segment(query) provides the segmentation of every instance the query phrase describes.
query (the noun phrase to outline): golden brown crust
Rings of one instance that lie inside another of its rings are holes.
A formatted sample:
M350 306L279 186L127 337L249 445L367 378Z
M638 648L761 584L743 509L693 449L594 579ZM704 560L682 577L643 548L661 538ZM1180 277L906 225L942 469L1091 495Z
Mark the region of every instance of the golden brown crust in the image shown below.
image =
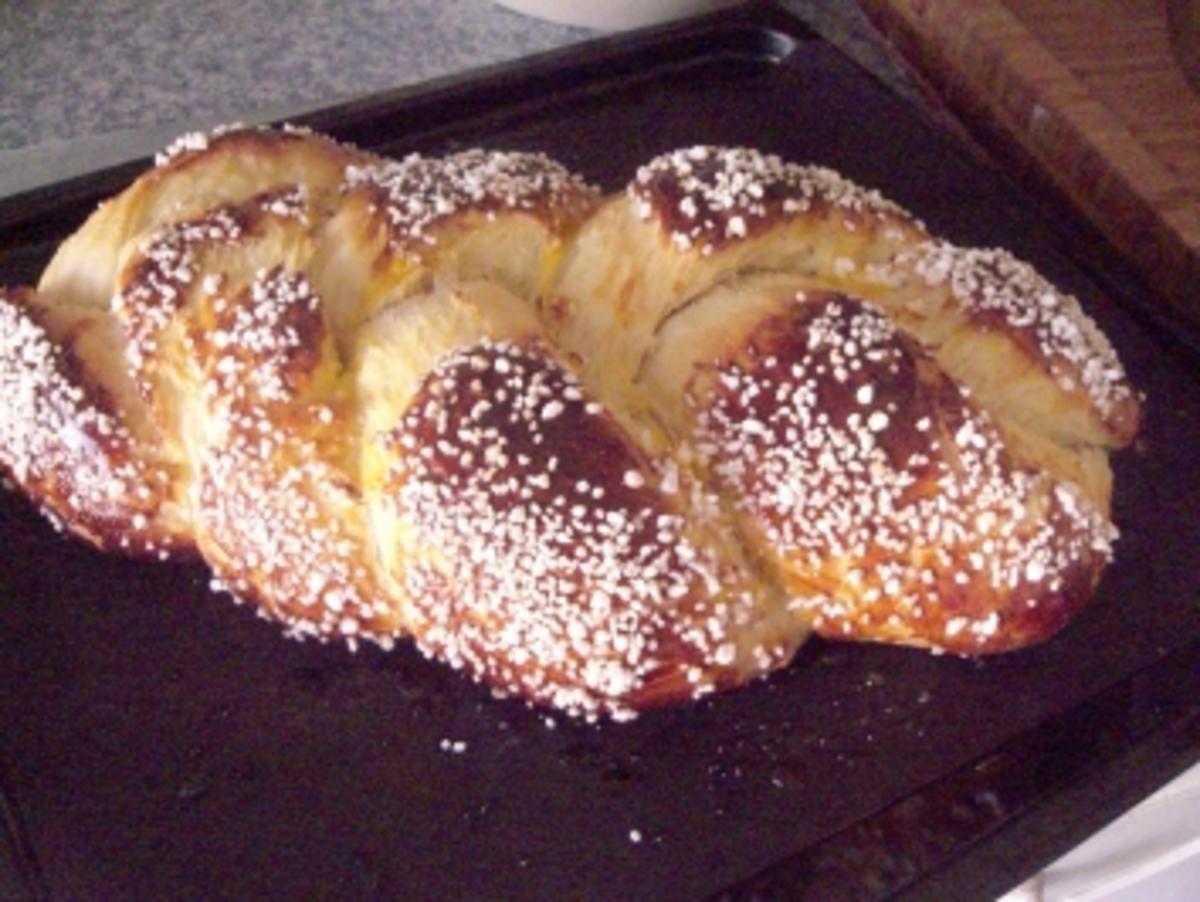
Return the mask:
M1083 312L1076 298L1061 292L1027 264L1001 249L958 248L945 242L928 240L896 258L895 270L916 275L919 286L947 291L946 306L967 319L975 330L1003 332L1031 362L1066 394L1078 397L1081 404L1088 405L1109 435L1107 443L1118 447L1128 445L1138 430L1139 407L1135 393L1109 341Z
M13 400L0 418L0 464L53 518L102 547L163 554L195 543L223 588L284 623L289 635L391 645L398 635L504 692L586 716L619 716L737 685L784 665L812 629L828 637L897 642L973 656L1045 640L1088 598L1112 549L1107 450L1131 441L1139 407L1114 351L1077 303L1005 252L959 249L933 238L901 208L829 171L748 150L698 147L659 156L606 204L579 178L542 155L475 150L387 162L301 131L237 130L185 139L65 243L41 281L46 293L0 290L0 384Z
M835 219L848 231L917 227L906 212L874 191L865 190L829 168L784 163L779 157L746 148L723 148L703 145L663 154L641 168L627 190L642 220L654 219L676 249L685 252L693 250L707 257L732 243L754 238L794 218Z
M389 646L400 625L369 563L365 513L352 478L345 468L351 439L340 425L346 414L337 396L316 389L312 382L330 349L318 297L304 277L278 268L260 271L253 281L236 292L217 292L212 298L213 324L203 344L197 343L196 360L205 377L202 389L212 425L209 441L191 452L197 468L194 502L201 549L216 566L223 587L237 595L249 596L286 625L292 634L342 638L352 643L363 637Z
M215 207L236 206L252 196L302 185L319 208L335 203L346 169L352 165L366 165L376 157L301 130L282 130L233 128L214 135L193 134L180 139L170 152L159 156L159 165L143 174L126 190L102 204L79 230L63 242L39 281L38 290L58 302L107 309L123 267L140 242L150 233L181 220L195 219Z
M171 473L148 462L103 389L89 380L70 346L59 345L45 332L31 289L0 289L0 384L6 401L0 414L0 462L8 476L28 494L56 524L77 534L102 549L162 558L188 551L191 542L159 517L161 508L170 495Z
M793 606L808 615L822 635L900 642L967 654L1001 651L1047 638L1084 602L1108 557L1114 532L1104 516L1065 483L1014 465L994 424L877 310L838 295L803 295L783 314L765 319L731 355L698 374L688 398L697 415L696 443L736 506L745 515L795 595Z
M340 143L306 128L290 125L279 128L249 127L239 124L230 124L205 132L192 132L181 135L155 157L155 167L142 177L151 182L190 174L189 169L211 164L214 159L231 156L246 158L248 166L270 169L273 163L293 155L298 149L310 156L310 165L314 158L330 158L340 169L349 161L365 162L379 158L344 143Z
M895 204L823 167L795 165L751 149L701 146L662 155L642 168L626 191L642 220L656 223L672 252L697 264L708 257L724 277L755 269L778 269L808 276L815 288L829 288L874 301L933 349L960 332L989 332L1006 337L1025 368L1036 371L1068 397L1062 405L1087 408L1106 444L1120 448L1137 432L1138 401L1108 340L1082 311L1076 299L1059 291L1027 264L1000 249L961 248L927 235L922 225ZM795 259L774 246L773 235L786 234ZM954 376L974 387L970 367L957 367ZM688 286L691 291L704 291L712 281Z
M365 514L353 477L353 440L340 425L349 409L334 379L340 368L320 298L302 270L313 251L309 233L318 213L301 187L258 194L240 205L216 208L195 219L169 224L148 237L126 269L114 308L127 326L129 367L165 434L174 436L192 474L186 492L193 515L197 543L217 574L217 585L286 623L289 634L391 644L400 624L369 564ZM284 261L270 266L256 265L263 259Z
M403 577L417 612L413 629L422 648L483 678L498 689L578 713L623 715L639 708L695 697L762 671L762 663L739 663L738 632L751 632L761 614L751 593L739 596L733 563L691 540L687 513L675 488L664 490L658 469L600 402L588 396L544 343L485 342L447 356L429 376L389 440L393 473L388 488L402 518L413 524L414 544L432 550L403 556ZM759 655L779 665L794 649L781 642L760 647Z
M404 575L419 616L417 640L433 653L482 675L501 689L566 708L627 707L660 670L699 665L704 653L677 638L686 610L700 592L697 552L682 541L680 519L648 485L649 462L591 399L539 349L488 343L449 356L432 372L389 441L397 456L389 489L404 516L412 520L419 541L437 550L436 560L411 562Z
M414 154L399 161L350 168L346 182L347 191L365 198L377 221L385 228L391 250L420 258L439 243L439 234L457 225L469 228L473 220L489 221L506 214L524 214L540 220L553 234L567 235L595 205L599 196L583 180L543 154L472 149L444 157L427 157Z

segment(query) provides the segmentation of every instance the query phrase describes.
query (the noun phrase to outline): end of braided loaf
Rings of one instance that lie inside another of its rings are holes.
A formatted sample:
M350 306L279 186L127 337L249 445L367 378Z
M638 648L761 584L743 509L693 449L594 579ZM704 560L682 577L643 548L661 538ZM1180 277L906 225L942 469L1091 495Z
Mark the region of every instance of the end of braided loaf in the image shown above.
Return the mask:
M199 551L222 587L283 623L291 636L393 645L399 637L506 693L578 714L618 716L734 686L786 664L809 633L978 655L1047 639L1089 598L1113 547L1108 454L1137 434L1138 403L1113 350L1075 301L1003 251L961 250L933 237L903 209L824 168L799 166L747 149L698 147L663 155L641 169L625 191L606 198L544 155L479 151L388 161L304 132L236 129L184 140L63 244L37 288L0 290L0 377L10 401L0 418L0 464L52 519L101 548L162 556Z

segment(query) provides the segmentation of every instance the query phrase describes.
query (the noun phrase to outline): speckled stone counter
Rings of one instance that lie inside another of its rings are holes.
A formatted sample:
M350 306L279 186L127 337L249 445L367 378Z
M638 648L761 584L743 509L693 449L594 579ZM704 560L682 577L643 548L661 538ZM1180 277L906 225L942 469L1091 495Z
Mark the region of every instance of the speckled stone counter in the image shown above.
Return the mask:
M202 4L170 0L150 4L136 0L42 0L36 3L2 3L0 11L0 196L152 152L182 131L233 121L257 122L284 118L373 92L425 82L587 41L601 33L528 18L485 0L347 0L332 5L322 0L215 0ZM784 5L894 86L907 87L853 0L788 0Z

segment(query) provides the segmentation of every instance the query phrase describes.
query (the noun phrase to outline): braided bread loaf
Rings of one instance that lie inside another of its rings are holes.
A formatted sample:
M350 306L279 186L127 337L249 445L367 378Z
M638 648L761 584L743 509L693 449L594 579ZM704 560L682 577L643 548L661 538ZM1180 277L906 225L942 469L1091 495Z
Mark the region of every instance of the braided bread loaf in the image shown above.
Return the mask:
M1073 300L1003 251L961 250L935 238L897 206L825 169L792 165L752 151L699 147L662 156L641 169L626 191L606 198L543 155L475 151L390 162L300 130L237 130L183 140L62 245L36 289L0 290L0 463L55 522L102 548L164 558L199 553L222 588L285 624L290 635L392 644L399 636L506 693L587 715L616 715L734 685L786 664L809 633L981 655L1044 640L1087 600L1111 552L1109 453L1136 434L1139 405L1112 348Z

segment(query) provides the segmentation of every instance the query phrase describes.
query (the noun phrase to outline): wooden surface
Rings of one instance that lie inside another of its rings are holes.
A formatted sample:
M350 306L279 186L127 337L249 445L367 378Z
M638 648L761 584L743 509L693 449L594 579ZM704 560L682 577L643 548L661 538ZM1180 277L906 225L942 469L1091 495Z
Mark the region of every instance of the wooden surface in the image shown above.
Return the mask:
M1168 0L1167 9L1172 51L1176 62L1181 68L1193 90L1200 93L1200 0Z
M1049 186L1091 221L1163 297L1194 322L1200 322L1200 96L1190 84L1180 63L1200 23L1192 0L863 0L863 7L919 75L1018 176Z

